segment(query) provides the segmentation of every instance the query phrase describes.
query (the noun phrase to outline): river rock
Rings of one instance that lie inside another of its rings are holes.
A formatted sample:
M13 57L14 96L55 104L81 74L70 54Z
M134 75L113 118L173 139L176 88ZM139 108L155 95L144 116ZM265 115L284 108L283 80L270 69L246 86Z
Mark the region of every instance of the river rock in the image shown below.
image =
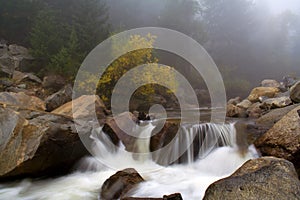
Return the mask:
M299 81L293 85L290 89L290 98L291 98L293 102L300 103L300 81Z
M264 126L269 127L269 129L281 119L288 113L300 105L294 104L296 105L292 105L282 108L280 108L272 110L268 113L262 116L256 120L256 124L260 126Z
M290 98L291 97L285 96L281 97L275 98L270 98L263 101L261 107L262 109L269 110L277 108L282 108L288 106L292 104L292 102Z
M267 80L263 80L261 83L261 87L271 87L280 88L281 86L281 85L278 81L270 79L265 79Z
M232 104L228 104L230 105L227 105L227 111L226 116L229 117L236 117L240 118L247 117L246 110L240 107L236 106Z
M56 175L64 173L70 170L75 163L82 157L88 154L79 137L75 128L74 123L71 119L43 112L27 110L28 116L25 111L18 112L6 107L0 107L0 132L1 136L0 147L0 179L4 180L27 177L34 177ZM89 133L90 129L85 131Z
M183 200L182 197L180 193L177 193L169 195L164 195L163 198L143 198L131 197L127 197L120 199L123 200Z
M267 156L273 156L286 159L292 162L295 166L298 173L300 174L300 119L297 111L300 110L300 105L291 111L286 115L279 121L266 133L255 141L254 145L258 148L262 155Z
M248 100L252 102L258 102L260 97L264 97L263 96L270 98L273 98L276 94L280 92L280 89L279 89L275 87L258 87L253 89L248 97Z
M247 99L244 100L236 105L237 107L242 108L247 110L252 104L252 102L251 102Z
M247 115L251 118L258 118L263 115L264 111L261 107L262 104L258 102L253 104L247 109L246 114L247 112Z
M66 103L71 101L72 99L72 86L69 84L67 85L59 91L51 95L45 99L46 107L47 111L49 111L50 112Z
M113 175L104 182L101 189L101 199L106 200L112 200L121 198L125 196L127 192L128 192L140 183L144 181L144 180L136 170L132 168L128 168L121 171L119 171L115 174Z
M45 103L40 99L34 96L29 96L22 92L18 93L8 92L1 92L0 95L0 102L4 104L11 105L28 109L35 110L39 110L43 111L47 108L45 108Z
M104 103L102 101L99 96L95 95L84 95L76 99L61 106L53 111L52 112L52 113L72 117L76 119L84 119L88 120L89 119L93 119L95 114L96 114L97 118L102 122L106 117L106 115L108 112L105 107Z
M267 200L272 199L300 199L300 181L299 181L294 167L292 163L286 160L272 157L263 157L257 159L249 160L233 174L227 178L222 179L210 185L205 193L204 200L211 200L220 199L224 200L241 199L248 199L250 200L263 199Z
M138 122L138 120L133 114L129 112L125 112L118 115L113 118L114 117L108 117L106 120L102 130L103 130L105 134L107 134L113 143L113 144L118 145L120 141L124 144L126 150L130 152L137 152L136 145L135 147L136 140L137 142L136 137L140 137L138 136L135 137L129 134L134 133L134 131ZM123 129L120 128L116 122L116 120L121 123L120 124L122 128ZM132 119L133 124L128 122Z
M284 78L283 76L283 81L282 81L286 88L290 88L292 86L298 81L300 80L295 77L287 76L285 76Z
M241 97L235 97L237 98L230 99L227 104L230 105L230 104L235 105L236 105L242 101Z

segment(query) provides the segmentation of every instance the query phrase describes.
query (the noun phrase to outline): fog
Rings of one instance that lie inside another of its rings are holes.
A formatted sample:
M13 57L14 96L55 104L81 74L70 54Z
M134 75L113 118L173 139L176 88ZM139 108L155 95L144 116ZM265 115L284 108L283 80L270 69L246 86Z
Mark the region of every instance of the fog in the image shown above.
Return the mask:
M221 71L230 95L234 95L247 90L252 87L259 84L262 79L270 78L280 80L285 76L289 75L294 76L300 76L300 59L299 55L300 45L300 1L296 0L259 0L255 1L241 0L232 0L228 1L220 0L153 0L149 1L131 0L109 0L107 3L109 7L110 22L115 29L124 30L137 27L150 26L157 26L164 27L180 31L192 37L204 46L214 60ZM189 68L188 64L179 63L180 67L185 69ZM174 57L170 57L169 62L176 65Z
M126 30L139 27L163 27L179 31L186 34L196 40L206 49L217 65L223 76L229 96L242 95L248 93L251 88L258 85L262 79L273 79L282 80L283 76L300 76L300 0L294 0L31 0L16 0L12 1L0 0L0 40L4 39L11 43L23 44L36 52L36 56L41 56L45 66L52 70L51 64L66 45L66 41L72 36L72 29L76 36L72 39L79 42L79 48L70 57L75 66L73 72L77 69L85 56L98 44L113 34ZM185 60L167 52L155 52L160 62L176 68L190 80L197 87L202 87L203 83L200 76L194 76L193 68ZM47 35L47 40L41 40ZM64 60L58 64L65 64Z

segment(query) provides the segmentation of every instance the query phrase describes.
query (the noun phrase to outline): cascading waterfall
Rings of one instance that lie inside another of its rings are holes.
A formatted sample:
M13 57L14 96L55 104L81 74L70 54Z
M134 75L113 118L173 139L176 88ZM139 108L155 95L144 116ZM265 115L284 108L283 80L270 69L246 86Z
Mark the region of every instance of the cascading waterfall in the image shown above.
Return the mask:
M130 167L135 168L142 175L146 182L142 183L134 190L129 192L128 196L143 197L160 197L166 194L170 194L180 192L184 199L193 200L197 200L202 198L207 187L212 183L231 174L246 161L257 156L254 147L250 147L246 154L239 153L236 142L236 133L233 124L228 124L222 125L205 123L196 125L186 124L180 128L180 132L164 155L156 155L151 158L147 152L149 148L150 138L154 126L150 124L140 128L142 139L139 139L136 144L139 152L146 155L137 158L131 153L125 151L124 148L115 148L107 152L107 148L112 148L107 142L108 138L101 133L101 128L95 129L90 137L95 139L95 150L110 153L103 153L99 152L98 156L118 164L118 169L113 169L100 162L96 159L91 157L82 159L77 166L77 170L72 174L60 178L36 181L27 179L20 182L8 184L0 185L0 199L3 200L64 200L95 199L99 198L100 189L104 181L118 170ZM186 164L175 164L164 167L156 163L164 164L166 158L174 159L177 156L185 156ZM178 154L180 147L184 142L188 148L186 148L183 155Z

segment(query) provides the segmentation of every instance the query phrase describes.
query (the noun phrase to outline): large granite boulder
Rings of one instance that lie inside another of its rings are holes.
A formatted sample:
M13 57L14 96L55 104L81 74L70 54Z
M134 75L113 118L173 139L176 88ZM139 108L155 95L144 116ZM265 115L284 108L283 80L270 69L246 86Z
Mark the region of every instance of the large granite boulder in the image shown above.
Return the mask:
M275 87L258 87L253 89L248 97L248 100L254 103L255 102L256 102L260 101L260 97L264 97L273 98L276 94L280 92L280 89L279 89Z
M12 107L2 106L0 109L0 134L1 138L0 145L0 180L9 180L17 178L46 176L62 174L68 172L77 161L82 157L88 154L78 135L72 119L47 113L37 111L23 110L23 109L15 111ZM86 129L87 135L90 130Z
M279 121L266 133L255 141L255 145L259 150L263 156L273 156L286 159L292 162L295 166L298 173L300 174L300 119L297 111L300 111L300 105L291 111L286 115Z
M46 109L44 101L43 101L37 97L33 96L26 95L26 94L22 92L18 93L8 92L1 92L0 95L0 103L11 105L24 108L31 110L39 110L43 111Z
M94 117L95 113L102 125L102 123L108 113L103 102L102 101L97 95L84 95L74 100L63 105L52 111L52 113L72 117L76 119L94 119Z
M220 199L225 200L240 199L255 200L260 199L264 200L279 199L300 199L300 182L297 176L297 174L292 163L286 160L272 157L263 157L258 159L250 160L241 167L233 174L227 178L222 179L210 185L205 193L204 200L211 200Z
M293 101L296 103L300 103L300 81L299 81L293 85L290 89L290 97L292 100Z
M106 180L102 186L101 191L101 199L106 200L111 200L120 199L120 198L125 196L127 192L128 192L140 183L144 181L144 180L136 170L132 168L128 168L121 171L119 171Z

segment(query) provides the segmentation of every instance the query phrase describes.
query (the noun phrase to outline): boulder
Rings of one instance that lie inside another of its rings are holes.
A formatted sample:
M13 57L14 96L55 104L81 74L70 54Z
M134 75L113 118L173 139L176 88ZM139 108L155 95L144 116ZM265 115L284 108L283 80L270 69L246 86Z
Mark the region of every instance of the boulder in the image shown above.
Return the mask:
M96 95L84 95L72 101L67 103L52 111L52 113L72 117L78 119L93 119L94 115L96 114L96 115L100 121L102 121L106 118L106 114L109 112L106 109L104 104L100 98Z
M235 97L237 98L230 99L227 104L230 105L230 104L235 105L236 105L242 101L243 100L239 97Z
M269 129L274 126L275 122L276 123L289 112L300 105L294 104L296 105L292 105L282 108L280 108L272 110L268 113L262 116L256 120L256 124L260 126L265 126Z
M240 118L247 117L246 110L240 107L236 106L232 104L228 104L230 105L227 105L227 111L226 116L229 117L235 117Z
M300 80L294 77L289 76L285 76L284 78L283 76L283 82L282 80L283 83L286 88L290 88L292 86L298 81Z
M58 175L68 172L77 161L82 157L88 154L78 135L72 120L64 117L42 112L26 110L27 111L17 112L12 109L7 107L0 107L0 132L1 136L0 147L0 180L9 180L27 177L34 177ZM90 129L85 131L89 133Z
M300 103L300 81L299 81L293 85L290 89L290 97L292 101L296 103Z
M281 85L278 81L270 79L265 79L267 80L263 80L261 83L261 87L271 87L280 88L281 86Z
M16 45L17 44L12 44L8 46L8 50L11 55L14 56L23 56L25 58L32 59L32 56L30 56L29 51L28 49L22 46Z
M18 71L14 71L12 79L13 79L16 84L18 84L23 81L25 80L29 80L34 82L39 83L41 84L42 82L40 78L31 73L25 73Z
M244 100L236 105L237 107L242 108L247 110L252 104L252 102L251 102L247 99Z
M266 133L255 141L255 145L262 155L267 156L273 156L286 159L292 162L295 166L300 175L300 119L297 111L300 110L300 105L291 111L286 115L279 121Z
M280 89L279 89L275 87L258 87L253 89L248 97L248 100L254 103L259 101L259 98L264 96L269 98L273 98L276 94L280 92Z
M144 181L144 180L135 169L131 168L130 168L119 171L117 173L113 175L104 182L101 189L101 199L106 200L112 200L121 198L125 196L127 192L128 192L140 183Z
M43 80L42 84L43 88L51 90L54 92L56 92L60 90L60 89L66 85L66 81L62 76L58 75L48 75L50 76L45 76L43 79Z
M262 104L258 102L253 104L247 109L246 114L247 112L247 115L251 118L258 118L263 115L264 111L261 107Z
M180 193L177 193L169 195L164 195L163 198L143 198L131 197L127 197L120 199L123 200L182 200L182 197Z
M113 143L113 144L118 145L120 141L124 144L126 150L130 152L134 152L137 153L136 145L135 144L137 140L137 138L133 136L128 134L129 133L134 133L134 131L138 122L138 120L133 114L129 112L125 112L118 115L113 118L114 117L108 117L106 120L102 130L106 134L107 134ZM116 120L121 123L122 130L116 122ZM127 122L131 120L136 123L132 124Z
M270 98L263 101L261 107L262 109L267 110L278 108L282 108L288 106L292 104L292 102L290 98L291 97L285 96L281 97L275 98Z
M11 105L28 109L33 110L39 110L43 111L47 108L45 108L45 103L40 99L34 96L29 96L22 92L18 93L8 92L1 92L0 95L0 103L4 104Z
M14 71L18 66L17 60L13 58L8 54L5 54L0 57L0 71L1 77L8 77L8 78L12 77L12 76L14 72Z
M269 199L300 199L300 181L299 181L294 167L292 163L286 160L272 157L264 157L256 159L249 160L233 174L227 178L222 179L210 185L205 193L204 200L210 200L221 199L225 200L240 199L247 199L251 200L262 199L268 200Z
M72 86L69 84L67 85L59 91L51 95L45 99L46 108L48 112L50 112L66 103L71 101L72 99Z

